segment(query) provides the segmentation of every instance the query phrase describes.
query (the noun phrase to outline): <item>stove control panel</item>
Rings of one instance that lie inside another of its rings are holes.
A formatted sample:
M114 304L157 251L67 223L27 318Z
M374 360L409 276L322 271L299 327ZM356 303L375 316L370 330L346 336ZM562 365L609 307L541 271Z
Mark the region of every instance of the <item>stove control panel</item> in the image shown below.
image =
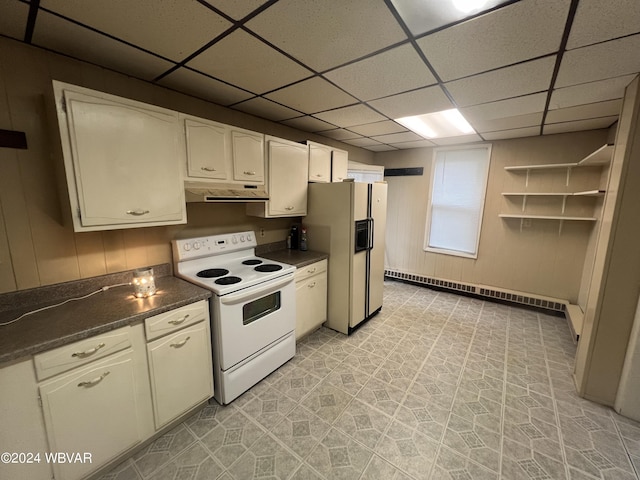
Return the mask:
M254 232L249 231L245 232L176 240L172 241L174 261L180 261L219 254L241 250L253 248L257 245L256 238Z

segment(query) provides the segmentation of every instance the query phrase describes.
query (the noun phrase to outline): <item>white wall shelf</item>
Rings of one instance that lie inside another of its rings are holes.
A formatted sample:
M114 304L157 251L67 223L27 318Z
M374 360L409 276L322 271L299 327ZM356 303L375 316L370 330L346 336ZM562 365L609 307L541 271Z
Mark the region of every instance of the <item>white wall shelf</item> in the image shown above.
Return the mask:
M614 144L605 144L591 154L586 157L577 164L580 166L600 166L605 165L610 163L612 158L614 148Z
M559 221L559 227L558 234L561 235L564 221L583 221L594 222L598 219L594 217L561 216L553 215L536 215L526 214L499 214L499 217L509 219L520 219L520 231L522 232L525 222L525 220L529 220L533 219L538 220L552 220Z

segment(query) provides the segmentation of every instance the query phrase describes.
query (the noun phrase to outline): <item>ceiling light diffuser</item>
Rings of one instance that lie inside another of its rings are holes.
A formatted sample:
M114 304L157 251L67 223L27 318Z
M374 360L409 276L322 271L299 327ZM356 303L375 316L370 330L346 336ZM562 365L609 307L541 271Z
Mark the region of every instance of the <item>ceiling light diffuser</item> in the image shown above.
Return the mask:
M481 9L486 4L486 0L452 0L454 7L458 10L464 13L469 13L473 11Z
M466 120L456 108L444 111L395 119L395 121L421 136L428 139L439 138L452 137L476 133L472 126Z

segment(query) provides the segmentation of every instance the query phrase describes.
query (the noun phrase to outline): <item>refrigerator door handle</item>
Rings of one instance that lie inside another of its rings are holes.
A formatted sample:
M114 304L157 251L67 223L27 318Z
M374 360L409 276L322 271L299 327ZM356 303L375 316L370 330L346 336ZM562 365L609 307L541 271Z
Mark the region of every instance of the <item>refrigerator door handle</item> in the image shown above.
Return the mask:
M369 226L370 224L369 231L369 243L368 250L369 250L373 249L374 245L374 220L373 218L369 218Z

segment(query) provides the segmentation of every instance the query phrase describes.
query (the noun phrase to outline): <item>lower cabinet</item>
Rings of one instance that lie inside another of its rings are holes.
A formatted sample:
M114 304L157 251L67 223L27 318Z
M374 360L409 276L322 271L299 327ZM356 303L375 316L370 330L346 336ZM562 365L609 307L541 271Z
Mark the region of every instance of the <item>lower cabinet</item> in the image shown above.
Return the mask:
M16 457L16 463L0 463L0 478L28 478L32 480L49 480L53 478L63 480L78 480L94 474L109 463L121 460L125 453L151 438L177 419L213 396L212 356L208 300L187 305L147 319L141 322L78 341L13 363L0 366L0 452L31 452L40 454L38 463L27 464Z
M129 350L112 356L104 360L42 384L40 390L44 417L50 451L54 453L62 452L75 456L52 464L55 478L64 479L76 479L81 478L100 465L105 463L143 440L143 436L140 426L140 409L145 407L137 402L138 380L135 373L133 351Z
M295 274L296 288L296 340L310 333L321 326L326 321L327 315L327 260L323 260L297 269Z
M148 344L148 356L155 421L156 429L160 428L201 402L210 398L213 394L213 379L210 330L208 321L191 326L171 335L163 337Z

